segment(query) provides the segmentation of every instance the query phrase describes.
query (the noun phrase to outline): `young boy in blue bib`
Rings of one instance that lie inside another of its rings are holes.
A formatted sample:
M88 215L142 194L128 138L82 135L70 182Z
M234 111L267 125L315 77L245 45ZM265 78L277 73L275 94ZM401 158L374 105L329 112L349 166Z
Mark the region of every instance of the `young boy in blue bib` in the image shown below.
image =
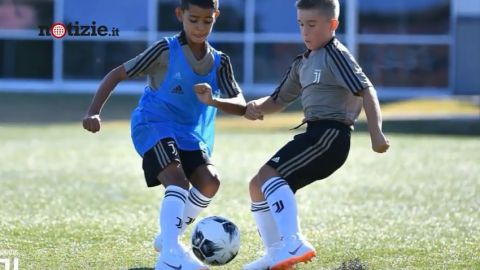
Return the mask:
M143 168L147 186L152 187L162 184L165 188L164 196L160 209L160 232L154 240L154 248L160 252L154 269L178 269L187 270L208 269L189 251L179 243L179 236L184 232L187 225L192 223L202 210L206 208L217 191L220 184L217 171L210 161L210 156L213 150L215 118L217 109L240 116L245 113L245 100L235 79L228 55L215 49L206 41L219 14L218 0L181 0L181 5L176 10L176 16L183 25L183 31L177 35L164 38L139 55L108 73L101 83L83 121L84 128L94 133L100 130L100 112L112 91L120 81L141 76L147 76L148 84L131 118L131 137L136 150L143 159Z
M296 99L301 98L304 115L304 120L302 124L306 124L306 132L295 135L293 139L276 152L250 181L251 210L266 251L264 256L244 266L243 270L283 270L294 269L296 264L309 261L316 256L316 250L301 233L295 196L296 191L309 185L315 181L328 177L344 164L349 153L351 131L363 105L367 118L372 147L375 152L384 153L389 147L389 142L382 132L382 121L379 103L375 89L346 47L334 35L338 26L339 8L338 0L296 0L298 24L307 50L296 58L276 91L271 95L248 103L245 117L252 120L262 119L265 114L273 113L281 110Z

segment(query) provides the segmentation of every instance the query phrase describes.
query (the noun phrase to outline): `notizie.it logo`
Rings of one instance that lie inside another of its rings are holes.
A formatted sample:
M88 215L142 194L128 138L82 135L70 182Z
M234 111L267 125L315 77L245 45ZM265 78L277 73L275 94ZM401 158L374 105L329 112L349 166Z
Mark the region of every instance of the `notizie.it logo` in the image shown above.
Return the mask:
M38 26L39 30L38 36L52 36L58 39L62 38L67 35L70 36L80 37L85 36L98 36L103 37L107 36L111 37L115 37L119 36L119 29L116 27L110 27L103 25L97 25L95 21L92 21L92 23L87 25L82 25L77 21L74 23L69 23L65 25L64 23L58 22L53 23L51 26Z

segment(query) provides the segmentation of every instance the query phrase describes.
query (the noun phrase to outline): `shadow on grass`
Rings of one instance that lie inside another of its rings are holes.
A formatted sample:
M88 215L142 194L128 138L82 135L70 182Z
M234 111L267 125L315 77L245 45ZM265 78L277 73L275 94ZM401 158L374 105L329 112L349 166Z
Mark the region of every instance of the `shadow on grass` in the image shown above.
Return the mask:
M357 258L350 260L342 263L339 267L334 268L333 270L367 270L368 268L367 264L364 263Z

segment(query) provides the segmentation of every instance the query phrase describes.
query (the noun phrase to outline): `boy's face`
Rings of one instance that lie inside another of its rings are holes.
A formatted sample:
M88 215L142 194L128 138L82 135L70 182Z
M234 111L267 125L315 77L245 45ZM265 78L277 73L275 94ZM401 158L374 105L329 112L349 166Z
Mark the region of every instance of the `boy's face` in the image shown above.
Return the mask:
M329 19L318 10L314 9L297 9L297 17L301 32L301 34L308 49L315 50L320 48L324 46L333 36L335 31L338 26L338 20L334 19Z
M187 38L189 42L195 43L197 44L204 43L211 32L216 19L219 15L220 11L208 8L204 8L194 5L190 5L188 9L183 10L180 8L176 8L176 14L179 21L183 23L183 28Z

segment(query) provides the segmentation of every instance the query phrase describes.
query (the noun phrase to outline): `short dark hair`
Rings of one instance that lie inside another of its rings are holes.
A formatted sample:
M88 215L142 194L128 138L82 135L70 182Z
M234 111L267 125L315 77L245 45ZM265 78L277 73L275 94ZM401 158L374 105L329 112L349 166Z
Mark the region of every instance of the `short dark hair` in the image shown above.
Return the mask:
M336 19L338 20L340 9L339 3L338 0L297 0L296 5L297 9L317 9L329 19Z
M198 6L202 8L207 8L218 9L219 4L219 0L181 0L181 8L184 10L188 10L190 5L194 5Z

